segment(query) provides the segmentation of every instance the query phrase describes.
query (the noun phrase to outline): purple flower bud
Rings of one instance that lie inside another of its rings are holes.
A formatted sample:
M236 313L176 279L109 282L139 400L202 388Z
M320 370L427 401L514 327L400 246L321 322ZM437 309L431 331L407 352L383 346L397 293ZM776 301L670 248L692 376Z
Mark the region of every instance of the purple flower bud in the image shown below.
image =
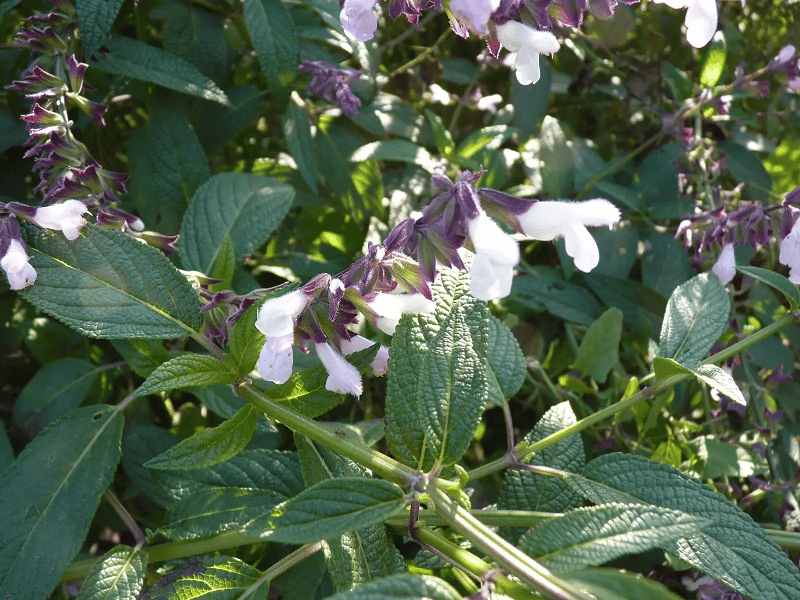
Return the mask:
M72 92L79 95L83 89L84 79L85 73L88 67L88 64L79 62L74 54L67 57L67 64Z

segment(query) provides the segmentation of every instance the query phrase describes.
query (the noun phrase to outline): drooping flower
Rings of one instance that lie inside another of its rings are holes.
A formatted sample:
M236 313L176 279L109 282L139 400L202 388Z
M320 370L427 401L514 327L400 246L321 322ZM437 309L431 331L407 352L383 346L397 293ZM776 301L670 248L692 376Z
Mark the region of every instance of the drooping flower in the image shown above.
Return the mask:
M524 212L516 216L522 233L537 240L550 240L564 236L567 254L574 259L575 265L581 271L588 272L595 268L599 262L599 252L596 242L586 228L588 226L610 226L619 221L621 212L611 203L603 198L579 202L557 201L540 201L533 204Z
M9 245L0 262L0 266L5 271L11 290L21 290L33 284L37 278L37 274L33 266L29 265L29 258L21 242L16 239L11 239Z
M735 274L735 258L733 244L727 243L723 248L715 264L712 269L712 272L719 278L723 285L727 285L733 278Z
M513 269L519 261L519 250L518 243L501 229L483 210L479 210L476 217L468 221L468 232L475 251L475 256L471 265L470 292L477 298L483 300L490 300L505 297L510 293L513 277Z
M474 33L480 36L485 36L487 33L487 24L492 14L499 8L500 0L450 0L449 9L457 22L461 24Z
M326 342L313 344L316 352L329 374L326 383L326 389L339 393L345 393L360 396L363 390L362 379L359 371L331 346Z
M790 233L780 242L779 262L790 267L789 280L795 284L800 284L800 218L793 226Z
M718 25L718 16L716 0L653 0L658 3L664 3L674 9L687 8L685 23L687 30L687 42L696 48L701 48L707 45L713 37Z
M359 335L355 335L348 339L342 339L341 344L342 353L346 356L373 346L377 342L373 342ZM377 377L386 374L388 369L389 347L381 345L377 353L375 358L371 364L373 372Z
M375 4L375 0L346 0L340 14L340 21L346 34L357 41L362 42L372 39L377 28L377 18L373 10Z
M539 31L515 21L509 21L497 27L497 36L500 43L509 50L517 53L514 64L517 78L520 84L527 85L536 83L540 77L539 54L552 54L558 51L560 46L555 36L550 31Z
M308 300L305 294L299 289L281 296L268 299L260 306L255 326L268 338L286 336L293 333L295 325L294 320L304 311L308 304Z
M33 217L33 221L40 227L49 229L60 230L68 240L75 240L80 234L80 229L87 223L82 215L89 211L85 204L78 200L66 200L66 201L48 206L38 207Z
M426 314L435 311L435 305L433 301L418 293L409 294L403 293L390 293L380 292L367 302L368 309L375 315L373 322L376 327L389 335L393 335L401 317L405 314Z
M267 337L260 353L258 361L258 368L262 378L279 384L286 382L292 374L293 366L293 359L292 348L294 341L294 335L291 333L284 336L271 337Z

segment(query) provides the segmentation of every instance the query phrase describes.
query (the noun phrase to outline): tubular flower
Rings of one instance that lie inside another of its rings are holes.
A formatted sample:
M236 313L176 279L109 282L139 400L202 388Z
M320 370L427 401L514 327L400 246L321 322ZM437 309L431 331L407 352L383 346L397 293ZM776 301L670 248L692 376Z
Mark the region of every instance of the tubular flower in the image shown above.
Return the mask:
M687 40L694 48L701 48L707 45L713 37L718 25L718 16L716 0L653 0L658 3L664 3L674 9L687 8L685 23L687 30Z
M15 239L11 239L8 247L0 262L0 266L6 273L11 290L21 290L29 286L34 283L37 277L36 271L29 263L29 258L21 242Z
M266 338L258 359L258 368L262 378L280 384L286 382L292 374L293 366L293 359L292 348L294 341L294 335L291 333L285 336L271 337Z
M595 268L599 262L599 252L596 242L586 228L588 226L610 226L619 221L621 212L611 203L603 199L595 199L582 202L552 201L540 201L532 204L530 208L516 217L523 234L538 240L550 240L564 236L567 254L574 259L575 265L581 271L588 272Z
M267 337L281 337L293 333L295 325L294 320L304 311L308 304L308 299L302 291L296 290L281 296L272 298L264 302L259 309L255 326Z
M539 31L515 21L509 21L497 27L497 37L499 42L510 51L517 52L514 65L516 76L520 84L527 85L536 83L540 77L539 54L552 54L558 51L560 46L555 36L550 31Z
M468 228L469 236L475 250L475 255L471 268L470 291L472 295L481 300L491 300L507 296L510 292L513 278L513 269L519 261L519 250L518 243L501 229L485 212L480 209L476 217L468 221Z
M359 371L340 354L326 342L314 344L316 352L329 374L326 383L326 389L334 392L351 394L355 396L360 396L363 390L362 379Z
M84 213L89 212L85 204L77 200L67 200L60 203L37 208L33 218L34 223L43 228L61 230L68 240L75 240L80 234L80 229L86 224L86 220L82 216Z
M379 292L367 304L369 308L375 315L374 324L377 328L389 335L393 335L401 317L405 314L421 314L430 313L435 310L435 303L421 294L389 293Z
M348 36L360 42L364 42L372 39L377 28L377 18L373 10L375 4L375 0L346 0L340 14L340 21L345 32Z
M793 226L790 233L780 242L779 262L790 267L789 280L795 284L800 284L800 218Z
M727 285L733 278L735 274L735 261L734 248L732 244L728 243L723 248L715 264L712 269L712 271L720 280L723 285Z

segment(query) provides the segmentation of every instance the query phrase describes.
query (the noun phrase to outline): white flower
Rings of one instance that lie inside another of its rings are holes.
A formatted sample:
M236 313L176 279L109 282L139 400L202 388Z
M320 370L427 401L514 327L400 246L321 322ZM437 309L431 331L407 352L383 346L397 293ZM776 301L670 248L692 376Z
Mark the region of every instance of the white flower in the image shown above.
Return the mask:
M501 0L450 0L449 9L456 20L477 35L484 36L487 34L487 24L493 12L497 10Z
M259 371L263 379L280 384L286 382L292 374L293 366L293 359L292 348L294 341L294 334L290 333L284 336L267 337L260 353L258 363Z
M472 295L481 300L490 300L505 297L510 293L512 283L514 266L519 262L519 249L518 244L511 236L506 233L483 211L479 210L478 216L468 221L468 228L469 236L475 250L475 256L471 266L470 291Z
M369 340L360 335L356 335L348 340L342 340L341 345L341 350L345 356L363 350L372 346L376 343ZM375 358L371 364L373 372L376 376L380 376L386 374L388 368L389 348L385 346L381 345L377 353Z
M560 47L559 43L551 32L535 30L516 21L509 21L497 27L497 36L500 43L510 51L517 52L514 65L519 83L525 85L536 83L540 77L539 54L552 54L558 51Z
M375 4L375 0L345 0L343 7L340 14L340 21L346 34L357 41L362 42L369 40L373 37L378 25L376 16L373 10Z
M360 396L363 389L361 376L358 370L341 355L327 343L315 343L314 345L316 352L329 374L326 383L326 389L339 393L348 393L356 396Z
M25 250L20 241L12 239L6 252L0 261L0 266L6 273L11 290L21 290L34 283L37 277L36 271L29 263L29 258Z
M789 280L795 284L800 284L800 219L795 223L790 233L780 242L779 262L790 267Z
M522 233L537 240L552 240L560 236L564 236L567 254L573 258L577 268L584 272L589 272L599 264L599 251L596 243L586 228L588 226L610 226L619 221L621 212L609 201L602 199L594 199L582 202L552 201L540 201L535 203L525 212L517 216Z
M62 231L65 237L69 240L74 240L79 236L80 230L86 223L86 220L81 216L89 210L84 203L77 200L66 200L65 202L37 208L33 221L40 227Z
M733 245L728 242L723 248L715 264L712 269L712 271L720 280L723 285L727 285L733 278L735 274L735 258Z
M653 0L658 3L664 3L674 9L687 8L685 23L687 30L687 41L696 48L702 48L710 42L717 28L718 18L716 0Z
M378 292L372 300L368 301L368 307L375 315L374 325L388 335L393 335L402 315L407 314L426 314L435 311L435 303L421 294L389 293Z
M267 338L283 337L293 333L295 325L294 321L306 308L308 300L302 291L297 290L287 294L266 300L260 307L255 325Z

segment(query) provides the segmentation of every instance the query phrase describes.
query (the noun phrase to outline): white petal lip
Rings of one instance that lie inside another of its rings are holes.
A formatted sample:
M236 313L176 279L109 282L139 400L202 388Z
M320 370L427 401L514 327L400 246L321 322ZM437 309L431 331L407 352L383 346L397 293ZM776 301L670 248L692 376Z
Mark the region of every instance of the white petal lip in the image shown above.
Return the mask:
M715 264L712 269L712 272L719 278L723 285L727 285L733 278L735 274L735 261L734 248L732 244L728 243L723 248Z
M718 25L718 12L716 0L653 0L657 3L663 3L674 9L687 8L685 23L687 30L687 41L696 48L701 48L707 45L713 37Z
M518 81L523 85L535 84L540 77L539 54L553 54L559 50L560 44L554 35L547 31L539 31L515 21L509 21L497 27L498 41L509 50L517 53L514 65Z
M800 219L795 223L790 233L780 242L779 262L790 267L790 271L789 280L795 284L800 284Z
M269 299L263 303L259 310L257 319L255 323L256 327L267 337L282 337L294 332L294 321L305 309L308 303L306 296L299 289L284 295Z
M259 371L263 379L271 381L278 384L285 383L291 377L293 368L293 359L292 348L294 340L293 334L276 337L267 337L260 353L258 363Z
M369 307L377 316L375 323L376 327L389 335L393 335L401 316L405 314L426 314L435 311L435 304L421 294L387 293L377 293L373 300L368 302Z
M470 291L476 298L487 301L507 296L510 293L514 267L519 261L519 247L517 242L500 228L498 224L480 209L478 216L468 221L468 232L475 251L475 256L472 263L470 278Z
M314 343L315 349L321 361L327 370L329 375L326 381L326 389L339 393L347 393L356 396L360 396L363 390L362 381L361 376L357 369L327 343Z
M35 282L37 274L33 266L29 265L29 258L21 242L16 239L12 239L6 252L0 261L0 266L6 273L11 290L20 290L24 289Z
M79 236L81 228L86 224L86 220L81 216L89 210L85 204L77 200L67 200L60 203L37 208L33 221L41 227L49 229L61 230L68 240L74 240Z
M474 258L471 266L470 279L470 293L479 300L487 301L505 297L510 295L514 272L513 265L492 263L486 253L477 253Z

